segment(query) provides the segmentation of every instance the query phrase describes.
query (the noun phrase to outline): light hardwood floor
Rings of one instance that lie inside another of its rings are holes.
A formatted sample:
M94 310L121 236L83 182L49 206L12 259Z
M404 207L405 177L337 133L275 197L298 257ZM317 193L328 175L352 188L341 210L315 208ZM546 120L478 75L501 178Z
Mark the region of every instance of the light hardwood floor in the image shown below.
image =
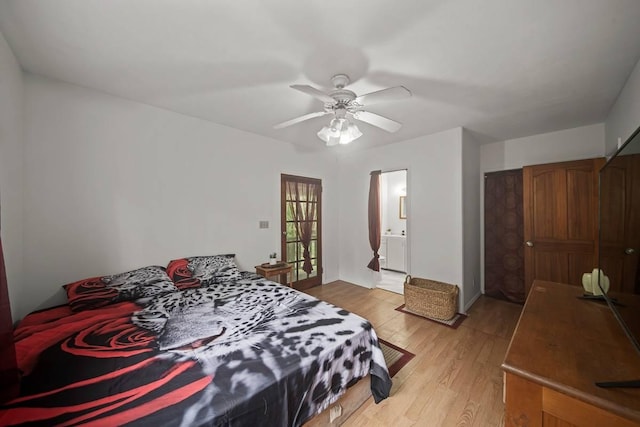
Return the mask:
M396 307L404 303L404 296L380 289L368 289L341 281L337 281L305 291L318 298L342 307L369 320L380 338L410 351L417 355L395 375L390 397L376 405L371 398L361 406L346 422L343 426L458 426L503 426L502 377L501 364L521 310L521 306L483 296L474 303L468 313L468 317L457 330L452 329L418 317L395 311Z

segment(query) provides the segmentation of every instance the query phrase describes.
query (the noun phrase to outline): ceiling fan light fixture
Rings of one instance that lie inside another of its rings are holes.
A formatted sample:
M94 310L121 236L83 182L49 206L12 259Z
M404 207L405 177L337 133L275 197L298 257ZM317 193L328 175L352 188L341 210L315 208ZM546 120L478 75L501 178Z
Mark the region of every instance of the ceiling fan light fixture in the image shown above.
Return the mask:
M333 118L328 126L324 126L317 134L318 137L325 142L327 146L332 146L340 144L347 144L360 137L362 133L357 127L357 126L351 123L347 119L341 118Z
M327 146L337 145L340 137L340 132L337 127L333 125L335 118L329 126L324 126L316 135L327 144Z
M338 74L333 76L332 83L335 89L327 93L308 85L291 85L290 87L313 97L323 102L325 110L306 114L296 118L274 125L274 129L281 129L307 120L326 115L334 115L329 125L317 132L317 136L329 146L341 144L347 144L362 136L362 133L355 124L351 123L347 118L347 114L358 121L364 122L391 133L398 131L402 127L401 123L364 109L365 105L411 97L411 92L403 86L395 86L358 96L355 92L344 88L351 82L346 74Z
M347 144L362 136L362 133L359 129L355 124L349 123L347 130L343 131L340 137L340 144Z
M339 136L340 132L342 132L345 127L347 120L343 118L335 118L333 119L332 119L329 126L332 132L337 133L336 137L337 136Z

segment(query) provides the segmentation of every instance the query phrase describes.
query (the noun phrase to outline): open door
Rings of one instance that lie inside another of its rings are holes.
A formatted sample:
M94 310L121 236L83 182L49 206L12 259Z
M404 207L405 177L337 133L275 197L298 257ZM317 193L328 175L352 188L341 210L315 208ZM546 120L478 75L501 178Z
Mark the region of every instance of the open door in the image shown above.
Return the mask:
M282 259L292 265L292 280L294 288L304 290L322 283L321 203L322 189L321 180L297 176L281 174L281 247Z

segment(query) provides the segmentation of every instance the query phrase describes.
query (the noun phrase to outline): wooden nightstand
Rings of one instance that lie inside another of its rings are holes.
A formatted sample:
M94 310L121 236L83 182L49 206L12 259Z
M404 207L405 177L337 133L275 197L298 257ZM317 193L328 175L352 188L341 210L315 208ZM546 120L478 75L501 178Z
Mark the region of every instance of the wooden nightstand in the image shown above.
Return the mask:
M255 266L256 274L260 275L266 278L275 276L279 276L280 283L292 287L292 265L282 262L275 265L263 264Z

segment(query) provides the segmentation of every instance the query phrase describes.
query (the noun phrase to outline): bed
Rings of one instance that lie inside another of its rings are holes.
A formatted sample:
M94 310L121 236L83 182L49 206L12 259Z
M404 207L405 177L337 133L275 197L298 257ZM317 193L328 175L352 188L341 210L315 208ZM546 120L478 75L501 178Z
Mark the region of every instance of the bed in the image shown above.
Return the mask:
M71 425L85 423L104 425L244 425L299 426L327 408L360 379L370 376L371 393L377 403L388 396L391 382L375 332L368 321L343 309L248 272L223 273L224 279L199 270L191 258L166 268L173 275L168 282L160 285L153 278L142 285L128 286L118 279L95 278L67 286L69 304L35 312L25 317L14 332L19 367L23 374L20 396L0 407L0 426L27 423L46 425ZM87 304L92 301L103 301L106 293L108 303ZM98 290L98 298L85 289Z

